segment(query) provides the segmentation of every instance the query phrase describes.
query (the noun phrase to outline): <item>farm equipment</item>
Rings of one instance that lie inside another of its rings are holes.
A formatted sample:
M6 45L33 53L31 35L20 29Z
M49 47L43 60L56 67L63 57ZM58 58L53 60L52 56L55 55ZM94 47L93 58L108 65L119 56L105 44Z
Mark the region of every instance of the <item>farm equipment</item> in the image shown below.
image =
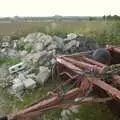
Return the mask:
M56 108L67 108L72 106L76 106L76 107L80 105L80 103L91 101L92 102L109 102L114 100L117 101L115 102L120 101L120 48L108 45L104 48L110 53L111 57L111 61L109 65L104 64L94 60L89 57L93 52L93 51L84 52L78 53L71 55L57 55L55 58L57 62L55 66L53 66L52 73L52 78L56 78L60 83L57 90L56 88L53 92L49 92L50 96L46 99L44 99L34 103L28 107L14 114L9 115L1 118L2 119L7 120L30 120L33 118L41 115L45 112L49 110L52 110ZM97 95L101 95L101 91L105 94L100 97L94 97L91 94L92 91L97 91ZM69 90L64 89L65 86L68 86L69 83L71 85L69 89Z

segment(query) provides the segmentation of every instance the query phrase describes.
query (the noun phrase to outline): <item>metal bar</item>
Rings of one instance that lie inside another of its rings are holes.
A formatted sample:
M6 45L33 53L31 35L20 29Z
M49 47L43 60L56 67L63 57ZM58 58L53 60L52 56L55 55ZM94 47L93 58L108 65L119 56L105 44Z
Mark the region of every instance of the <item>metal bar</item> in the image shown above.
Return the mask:
M106 49L107 49L114 52L119 53L120 53L120 48L115 47L110 45L106 45Z
M106 65L96 61L86 57L82 57L82 59L86 62L96 65L100 67L106 67Z
M92 79L94 78L89 78L87 79L95 85L106 91L106 92L114 97L119 99L120 101L120 91L117 89L108 84L103 81L99 80L101 79L96 78Z
M62 99L61 100L61 96L55 96L51 98L43 100L44 101L41 101L37 104L33 106L30 106L30 107L23 110L16 114L18 116L26 115L28 113L29 114L31 112L38 111L36 110L41 110L45 108L49 108L48 107L57 105L61 103L63 99L64 100L67 100L72 99L70 100L77 98L75 97L79 94L79 90L81 89L77 88L74 88L76 89L73 89L68 92L63 96L62 95Z
M75 70L76 71L82 71L82 70L71 63L64 60L64 59L57 57L56 59L58 63L59 63L65 66L73 71Z
M81 52L68 55L59 55L59 57L70 57L83 56L87 56L92 53L93 53L93 49L92 51Z
M97 72L100 73L103 71L103 68L93 65L86 63L82 61L78 61L70 58L65 57L62 59L64 59L72 63L77 65L78 66L83 69L89 69Z

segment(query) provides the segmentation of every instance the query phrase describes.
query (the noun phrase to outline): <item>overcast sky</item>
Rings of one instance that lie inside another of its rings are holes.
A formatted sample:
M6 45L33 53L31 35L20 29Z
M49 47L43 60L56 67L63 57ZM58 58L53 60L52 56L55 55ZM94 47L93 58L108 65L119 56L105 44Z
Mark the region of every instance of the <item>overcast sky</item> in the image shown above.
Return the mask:
M0 0L0 17L10 16L10 17L18 15L16 16L52 16L58 14L56 15L71 16L98 16L109 15L109 14L113 15L115 14L120 15L120 0Z

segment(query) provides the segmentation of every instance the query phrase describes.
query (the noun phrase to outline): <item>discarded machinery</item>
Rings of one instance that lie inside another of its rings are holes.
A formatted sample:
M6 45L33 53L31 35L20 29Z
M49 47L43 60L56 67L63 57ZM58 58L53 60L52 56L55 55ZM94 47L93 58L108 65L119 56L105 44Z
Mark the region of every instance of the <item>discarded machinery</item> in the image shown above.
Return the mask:
M91 51L89 52L84 52L76 54L70 55L60 55L56 56L56 62L57 60L56 66L54 66L57 77L62 80L60 81L62 82L61 87L70 84L72 85L71 89L67 91L63 89L62 91L56 92L54 91L50 93L52 94L49 98L41 100L37 102L26 108L25 109L11 115L8 115L8 117L3 117L10 120L30 120L35 117L42 115L45 111L51 110L59 107L64 108L66 108L74 105L79 106L80 103L90 101L104 102L112 100L116 100L120 101L120 52L120 48L112 46L107 45L105 49L109 51L112 57L111 62L109 66L89 58L90 53L91 55ZM103 98L95 98L89 97L91 92L94 87L98 88L103 91L105 92L106 96Z

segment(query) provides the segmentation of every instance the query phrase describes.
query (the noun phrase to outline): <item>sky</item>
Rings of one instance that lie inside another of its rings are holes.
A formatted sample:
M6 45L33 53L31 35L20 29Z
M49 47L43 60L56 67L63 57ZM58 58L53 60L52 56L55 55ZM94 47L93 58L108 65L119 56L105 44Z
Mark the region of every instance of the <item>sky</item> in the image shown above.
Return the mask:
M120 15L120 0L0 0L0 17L4 17L23 16L52 16L56 15L69 16L97 16L110 15L108 14L115 15Z

